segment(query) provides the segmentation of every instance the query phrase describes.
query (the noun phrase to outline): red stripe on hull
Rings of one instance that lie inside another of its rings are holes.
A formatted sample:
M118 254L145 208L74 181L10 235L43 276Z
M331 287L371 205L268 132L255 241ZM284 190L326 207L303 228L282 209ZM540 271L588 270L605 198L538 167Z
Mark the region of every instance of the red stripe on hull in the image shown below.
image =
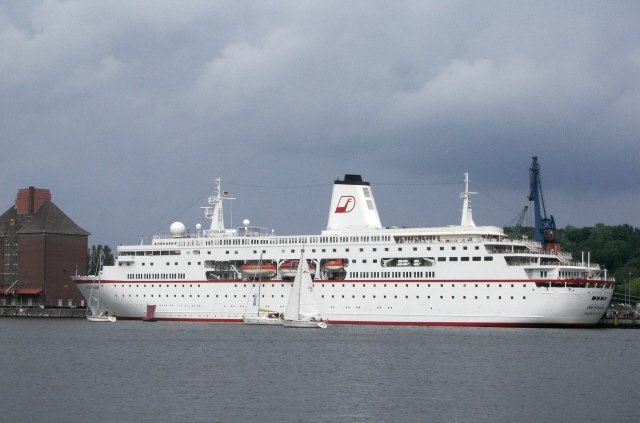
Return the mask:
M492 284L499 283L545 283L596 284L612 285L616 282L611 281L580 279L471 279L412 279L408 280L402 279L366 279L324 280L314 279L313 284L328 283L339 284L353 283L372 284L385 283L389 284L394 283L430 284L443 283L457 284L464 283L488 283ZM143 284L152 285L175 284L186 284L190 285L199 284L220 284L241 283L246 284L254 282L247 280L216 280L212 281L206 280L108 280L103 280L98 283L105 284L119 284L138 285ZM292 284L292 280L271 279L262 281L262 283L281 283ZM78 280L74 281L77 285L91 285L98 282L90 281L81 281Z
M330 320L329 324L343 324L347 325L351 324L362 325L375 325L406 326L428 326L463 327L541 327L569 327L582 328L595 327L597 324L567 324L557 323L553 324L531 323L517 323L479 322L380 322L358 321L338 321Z

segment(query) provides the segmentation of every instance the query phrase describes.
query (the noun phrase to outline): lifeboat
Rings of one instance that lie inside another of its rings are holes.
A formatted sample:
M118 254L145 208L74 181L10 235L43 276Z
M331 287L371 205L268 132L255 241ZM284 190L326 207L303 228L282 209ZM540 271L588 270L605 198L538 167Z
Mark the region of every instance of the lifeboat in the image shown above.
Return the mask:
M331 260L326 260L323 265L323 266L326 270L333 271L339 271L344 270L344 269L347 265L347 264L346 260L342 259L329 259Z
M245 276L252 277L271 277L275 276L277 268L274 263L264 263L260 264L244 264L240 266L240 270Z
M294 278L299 264L299 260L285 260L279 266L281 277L286 278ZM314 261L308 261L309 269L311 275L315 275L316 267Z

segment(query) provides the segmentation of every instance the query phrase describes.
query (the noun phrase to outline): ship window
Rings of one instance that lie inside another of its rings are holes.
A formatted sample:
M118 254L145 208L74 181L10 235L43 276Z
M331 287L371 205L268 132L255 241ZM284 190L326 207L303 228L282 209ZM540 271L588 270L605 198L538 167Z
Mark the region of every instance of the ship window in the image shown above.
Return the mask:
M493 257L491 256L486 256L485 258L484 256L484 261L493 261Z
M469 262L467 261L469 261L469 257L461 257L461 261Z
M458 261L458 257L451 257L450 256L449 261Z

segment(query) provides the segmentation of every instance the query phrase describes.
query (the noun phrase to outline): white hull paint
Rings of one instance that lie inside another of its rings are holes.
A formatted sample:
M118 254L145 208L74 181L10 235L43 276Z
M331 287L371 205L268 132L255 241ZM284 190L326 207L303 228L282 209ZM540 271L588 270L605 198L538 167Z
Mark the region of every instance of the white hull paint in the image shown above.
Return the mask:
M598 322L610 302L614 283L597 264L573 260L568 254L541 250L541 244L526 240L509 240L500 228L489 226L456 226L437 228L404 228L388 229L377 226L375 217L365 215L360 226L330 217L328 228L319 235L275 236L271 232L245 226L236 230L227 230L220 226L193 235L175 234L165 237L155 237L151 245L119 246L115 265L104 267L100 277L100 305L120 319L139 319L145 316L147 303L157 304L155 317L161 320L225 322L241 322L255 281L238 270L241 264L269 260L277 264L299 257L304 246L306 258L317 267L313 285L319 313L330 323L353 324L486 326L593 326ZM287 273L283 278L278 269L272 279L260 281L261 307L281 312L285 309L292 284ZM332 201L332 210L343 213L352 206L349 189L360 189L368 183L340 183ZM76 277L75 281L85 298L89 298L92 282L91 277ZM333 262L343 260L349 265L339 272L322 267L324 262ZM218 196L210 198L215 210L207 214L215 223L217 208L222 204L218 186ZM365 204L354 194L356 204ZM470 210L465 210L470 221Z

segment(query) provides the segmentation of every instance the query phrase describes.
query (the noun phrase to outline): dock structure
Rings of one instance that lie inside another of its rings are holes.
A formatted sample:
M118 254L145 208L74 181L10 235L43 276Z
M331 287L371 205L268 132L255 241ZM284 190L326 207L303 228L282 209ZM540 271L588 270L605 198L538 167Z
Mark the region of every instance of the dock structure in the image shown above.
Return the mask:
M640 317L618 317L617 316L608 318L609 317L602 318L598 324L598 327L609 328L623 328L640 329Z
M0 307L0 317L47 318L84 318L86 314L86 310L83 308L51 308L29 307Z

